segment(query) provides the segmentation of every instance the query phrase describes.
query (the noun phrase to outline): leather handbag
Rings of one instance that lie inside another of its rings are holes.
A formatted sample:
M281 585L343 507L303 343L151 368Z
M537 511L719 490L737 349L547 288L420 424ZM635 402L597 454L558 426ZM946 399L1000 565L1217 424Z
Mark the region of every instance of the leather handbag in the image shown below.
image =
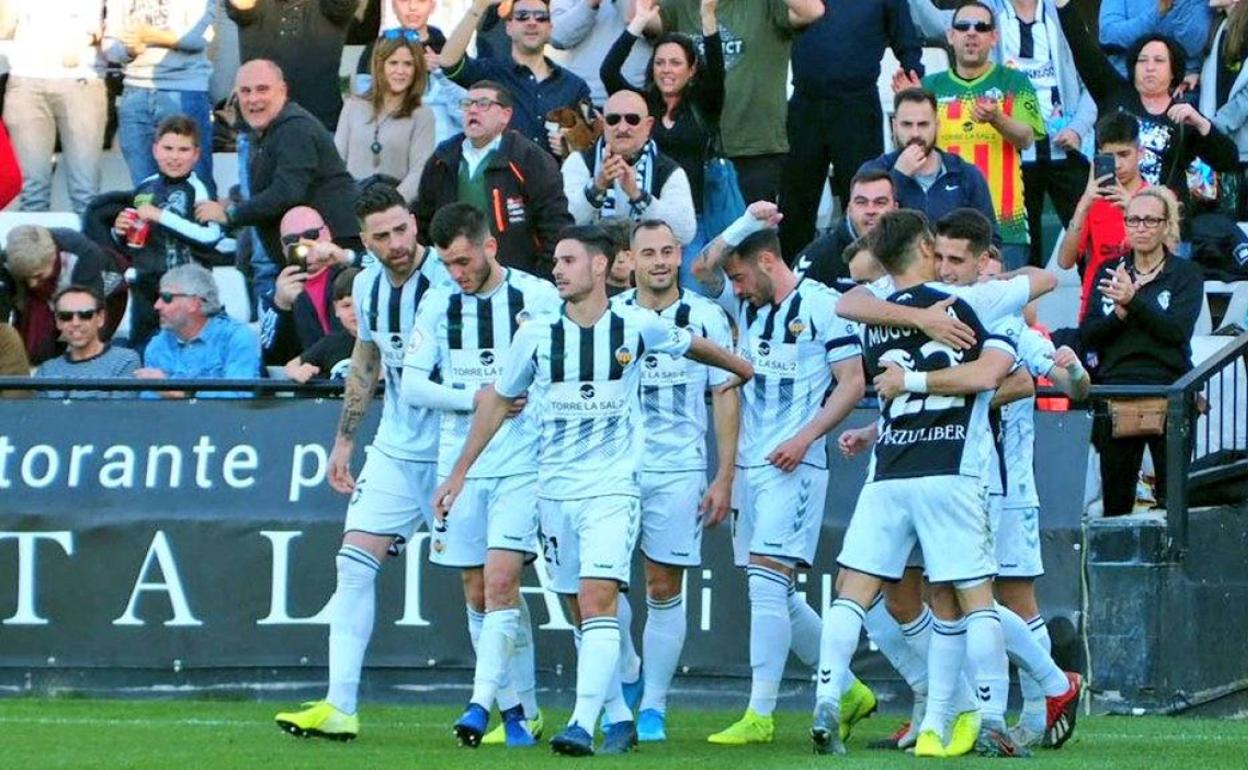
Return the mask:
M1113 399L1108 402L1112 428L1112 437L1117 438L1127 438L1157 436L1164 434L1168 404L1168 400L1165 396L1134 399Z

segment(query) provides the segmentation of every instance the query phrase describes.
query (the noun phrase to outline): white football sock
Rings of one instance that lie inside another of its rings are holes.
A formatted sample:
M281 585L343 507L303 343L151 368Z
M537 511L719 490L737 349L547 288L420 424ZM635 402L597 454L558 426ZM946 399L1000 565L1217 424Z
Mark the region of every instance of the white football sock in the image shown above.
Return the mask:
M518 607L519 611L519 618L509 670L512 687L523 709L527 719L535 719L538 712L536 688L535 651L531 618L526 600L521 595Z
M470 605L466 605L466 614L471 643L475 654L478 648L485 612L476 610Z
M643 697L639 706L640 710L652 709L665 714L667 695L676 672L687 631L687 618L682 596L678 595L666 600L647 598L648 613L643 635L643 655L645 660Z
M925 658L915 655L901 626L888 611L885 603L882 598L874 603L866 613L864 624L871 640L890 663L907 682L913 691L926 688L927 667Z
M485 614L479 641L472 694L470 701L490 710L493 706L500 687L509 683L507 671L512 655L519 616L518 608L492 610ZM500 711L511 706L500 702Z
M1019 668L1021 673L1035 680L1047 696L1060 696L1069 689L1069 683L1064 672L1054 663L1048 651L1040 645L1028 624L1018 615L1003 605L997 604L995 608L1001 624L1008 656Z
M636 650L631 633L633 613L626 594L622 592L618 595L616 616L619 622L621 640L620 671L621 681L631 683L636 682L640 675L641 659Z
M1047 706L1045 694L1041 685L1030 676L1020 675L1020 687L1024 701L1019 721L1022 726L1034 732L1043 732L1047 725ZM1038 615L1026 621L1031 633L1042 649L1051 656L1051 642L1043 616Z
M747 568L751 623L750 628L750 657L752 673L751 694L749 708L762 716L770 716L774 711L792 638L788 604L789 577L777 571L753 564Z
M790 623L792 627L790 649L805 665L813 669L818 666L823 623L819 613L811 607L804 597L798 594L795 583L790 581L788 593L788 607Z
M1009 664L1005 650L1005 641L999 614L995 608L985 608L968 613L965 618L966 638L966 659L969 670L974 679L983 721L987 724L1003 724L1007 705L1009 683L1008 670Z
M932 624L932 631L930 635L928 656L928 688L926 710L920 731L934 730L943 741L947 740L948 718L953 706L956 692L963 679L962 672L966 654L966 641L965 630L959 621L945 621L935 618Z
M839 598L834 600L827 613L822 629L821 652L817 674L816 701L839 700L846 687L847 680L850 680L849 667L857 647L866 612L860 605L849 599Z
M618 619L612 616L586 618L581 625L580 644L577 658L576 699L575 707L569 724L577 724L592 735L613 678L618 678L620 647L620 632Z
M326 699L331 705L346 714L354 714L357 709L357 699L363 660L374 627L375 611L375 581L381 566L375 557L362 549L349 545L343 545L336 557L337 586L332 601L329 640L329 683Z

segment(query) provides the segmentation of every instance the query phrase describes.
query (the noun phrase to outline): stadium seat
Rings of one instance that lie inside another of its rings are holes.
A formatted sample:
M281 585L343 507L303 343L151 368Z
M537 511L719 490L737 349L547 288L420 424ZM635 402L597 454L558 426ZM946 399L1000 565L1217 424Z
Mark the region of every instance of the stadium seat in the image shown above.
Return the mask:
M1081 287L1077 284L1072 286L1060 283L1055 290L1039 298L1037 306L1037 317L1039 321L1051 330L1073 327L1077 325L1081 294Z
M1194 332L1195 337L1210 335L1212 331L1212 314L1209 299L1207 294L1202 293L1201 302L1201 308L1195 325Z
M1058 255L1062 241L1066 232L1064 228L1060 231L1049 260L1046 266L1046 270L1054 273L1058 278L1059 286L1073 286L1077 287L1081 286L1080 276L1077 268L1064 269L1058 263Z
M225 310L229 316L244 323L249 323L251 319L251 305L245 277L236 267L213 267L213 275L218 287L220 298Z
M1205 393L1208 403L1207 413L1199 416L1194 432L1197 458L1222 449L1248 449L1248 432L1244 426L1248 425L1248 373L1245 369L1244 360L1240 358L1209 381ZM1195 336L1192 341L1192 360L1194 366L1198 366L1230 343L1230 338L1223 336Z
M76 230L80 229L81 225L80 218L71 211L31 212L3 211L0 215L0 245L5 241L10 230L22 224L32 224L50 228L70 228Z
M1222 321L1223 326L1233 323L1248 329L1248 280L1229 284L1234 287Z
M238 158L237 153L213 153L213 174L216 184L219 197L225 197L232 186L237 185L239 176L238 169Z

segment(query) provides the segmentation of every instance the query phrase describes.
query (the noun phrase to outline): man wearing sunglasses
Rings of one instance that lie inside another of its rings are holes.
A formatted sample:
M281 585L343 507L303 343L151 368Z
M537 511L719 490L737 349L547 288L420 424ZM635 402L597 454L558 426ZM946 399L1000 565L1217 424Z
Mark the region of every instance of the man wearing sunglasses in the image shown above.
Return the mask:
M604 135L593 148L571 155L563 164L563 183L571 214L578 224L587 224L601 219L622 218L638 221L644 218L666 222L681 245L690 243L696 234L697 220L688 179L683 169L671 158L659 152L650 136L654 120L643 97L635 91L618 91L609 98L606 105Z
M55 294L54 313L56 325L66 349L63 355L44 362L35 373L35 377L63 379L87 379L126 378L132 376L140 362L136 352L128 348L114 347L103 341L102 335L105 319L104 300L97 290L84 286L71 285ZM132 397L134 393L123 391L102 391L70 390L66 391L44 391L40 395L45 398L117 398Z
M512 267L548 279L559 232L572 223L556 163L549 153L519 132L508 128L516 108L509 90L496 81L474 82L461 103L464 131L439 145L422 174L414 207L420 241L428 247L434 213L450 203L467 202L486 212L491 235L498 243L498 261L505 267Z
M590 98L589 86L581 78L552 61L545 54L552 30L550 9L546 0L509 0L499 8L500 15L505 16L507 33L511 41L510 56L493 59L468 57L464 54L481 17L491 6L500 4L500 0L473 0L465 16L452 33L440 55L440 62L447 76L454 82L465 87L484 79L498 82L510 92L515 102L511 127L555 155L563 155L562 142L552 143L545 126L545 114L558 107L572 106Z
M963 0L957 6L945 35L954 52L954 65L949 71L924 76L920 84L913 73L897 72L893 83L894 93L919 85L935 94L939 109L936 146L975 165L988 181L1002 242L1001 249L1006 269L1013 270L1027 264L1031 256L1021 157L1038 139L1046 136L1046 126L1033 85L1025 73L991 59L999 40L994 9L981 0Z

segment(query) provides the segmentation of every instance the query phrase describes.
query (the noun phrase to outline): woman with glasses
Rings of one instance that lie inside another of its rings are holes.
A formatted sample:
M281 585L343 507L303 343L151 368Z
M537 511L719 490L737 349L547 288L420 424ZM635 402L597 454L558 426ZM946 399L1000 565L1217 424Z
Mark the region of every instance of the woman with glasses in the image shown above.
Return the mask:
M1157 32L1150 32L1139 39L1127 51L1128 74L1124 76L1117 71L1069 0L1057 0L1062 28L1071 47L1077 69L1097 105L1100 116L1121 110L1134 115L1140 122L1141 161L1140 172L1149 185L1161 184L1181 192L1187 189L1186 171L1194 159L1201 159L1216 171L1237 171L1238 153L1233 142L1192 104L1181 100L1187 57L1182 47L1172 38Z
M432 111L421 103L428 82L423 47L415 40L403 35L392 35L378 40L373 52L371 85L364 95L350 97L342 109L335 135L335 144L350 174L358 180L382 173L400 179L399 191L409 203L415 199L421 173L435 146L435 119Z
M1192 368L1190 342L1204 295L1201 271L1196 265L1172 254L1179 237L1180 220L1178 200L1169 189L1151 186L1136 193L1127 205L1125 223L1131 251L1125 257L1101 266L1080 332L1087 359L1094 364L1093 380L1095 384L1170 385ZM1156 499L1164 499L1166 435L1116 437L1109 404L1099 403L1094 418L1092 440L1100 455L1104 516L1131 514L1136 498L1137 477L1145 446L1149 448L1157 474Z

